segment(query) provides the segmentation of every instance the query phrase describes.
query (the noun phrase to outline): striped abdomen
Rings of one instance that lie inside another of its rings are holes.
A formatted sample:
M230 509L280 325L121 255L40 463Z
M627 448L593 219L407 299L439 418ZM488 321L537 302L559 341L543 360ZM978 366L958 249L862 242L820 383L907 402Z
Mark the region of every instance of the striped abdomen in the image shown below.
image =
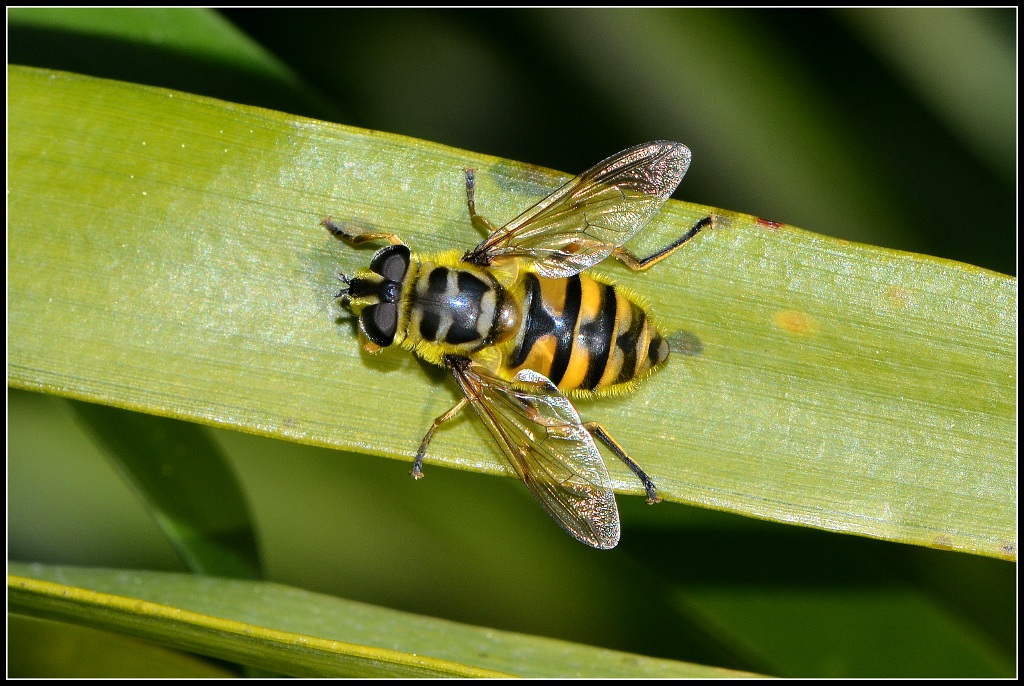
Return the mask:
M525 290L522 306L522 321L517 336L508 344L503 364L505 372L510 376L527 367L545 375L563 391L604 391L630 382L668 359L668 343L650 322L643 308L614 286L582 274L563 279L547 279L528 271L524 276L522 284Z

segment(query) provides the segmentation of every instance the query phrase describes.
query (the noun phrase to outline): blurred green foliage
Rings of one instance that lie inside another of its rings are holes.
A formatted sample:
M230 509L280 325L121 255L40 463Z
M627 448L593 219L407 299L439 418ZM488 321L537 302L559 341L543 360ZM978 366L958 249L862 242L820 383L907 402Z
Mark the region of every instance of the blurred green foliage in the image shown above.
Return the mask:
M1011 10L381 11L238 10L11 11L8 26L8 61L155 85L398 133L571 172L639 141L668 137L690 145L695 160L677 196L855 240L958 259L1002 272L1016 273L1015 129L1006 119L1015 99L1016 13ZM619 498L626 536L617 550L603 554L577 545L550 523L517 482L435 468L427 485L413 483L397 463L210 429L249 495L267 578L344 597L439 617L659 656L787 676L1010 676L1015 668L1015 566L1004 562L777 525L675 505L646 509L639 498ZM9 559L95 566L181 569L169 545L60 400L9 390ZM663 555L665 539L689 541L687 554Z

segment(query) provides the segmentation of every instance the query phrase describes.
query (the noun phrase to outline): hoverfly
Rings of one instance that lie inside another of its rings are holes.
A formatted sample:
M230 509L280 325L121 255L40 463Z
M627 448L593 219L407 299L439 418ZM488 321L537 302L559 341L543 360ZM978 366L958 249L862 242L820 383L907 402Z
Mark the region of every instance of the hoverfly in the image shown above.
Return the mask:
M350 277L338 274L346 286L334 297L358 319L362 345L371 354L396 343L429 362L449 368L465 397L434 421L420 444L410 475L421 479L424 456L436 429L470 404L523 482L551 517L577 540L603 550L616 546L620 533L619 516L608 472L593 438L599 439L636 474L646 490L648 504L659 501L653 481L598 422L583 422L566 395L584 398L629 391L667 361L669 344L653 324L641 300L604 277L582 273L611 255L634 270L644 270L665 258L713 222L710 216L701 219L679 239L643 260L621 247L651 220L683 178L690 161L690 150L677 142L657 141L632 147L595 165L502 227L498 228L475 211L475 171L465 169L468 209L472 224L487 234L487 239L461 256L457 250L429 255L415 254L395 234L362 232L327 218L322 223L335 236L353 245L381 239L391 243L374 254L368 267Z

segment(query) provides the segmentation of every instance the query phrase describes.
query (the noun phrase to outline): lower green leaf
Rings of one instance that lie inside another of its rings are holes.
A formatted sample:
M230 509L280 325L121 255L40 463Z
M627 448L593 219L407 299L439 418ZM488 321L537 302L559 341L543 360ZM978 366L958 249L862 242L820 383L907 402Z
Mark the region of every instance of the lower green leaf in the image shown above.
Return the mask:
M76 622L145 639L163 645L230 660L293 676L440 677L524 676L531 677L658 677L739 676L745 673L635 655L548 639L470 626L367 605L275 584L155 572L49 567L13 563L9 565L8 594L10 611L34 616Z

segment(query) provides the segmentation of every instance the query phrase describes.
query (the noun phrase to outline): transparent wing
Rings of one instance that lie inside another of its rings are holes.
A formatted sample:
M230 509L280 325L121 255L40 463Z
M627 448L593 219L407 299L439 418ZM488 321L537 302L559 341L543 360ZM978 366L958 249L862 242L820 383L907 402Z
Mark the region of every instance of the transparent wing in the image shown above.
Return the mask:
M544 376L531 370L522 370L512 382L499 379L471 366L468 360L459 360L452 368L453 373L476 412L527 487L553 519L577 540L600 549L610 549L618 543L620 530L618 512L608 472L591 435L583 426L577 413L567 398Z
M683 144L669 141L655 141L630 148L599 163L562 187L495 232L465 256L468 261L485 265L502 258L517 257L533 259L540 274L550 278L567 278L602 261L641 230L656 214L680 182L689 165L691 153Z

